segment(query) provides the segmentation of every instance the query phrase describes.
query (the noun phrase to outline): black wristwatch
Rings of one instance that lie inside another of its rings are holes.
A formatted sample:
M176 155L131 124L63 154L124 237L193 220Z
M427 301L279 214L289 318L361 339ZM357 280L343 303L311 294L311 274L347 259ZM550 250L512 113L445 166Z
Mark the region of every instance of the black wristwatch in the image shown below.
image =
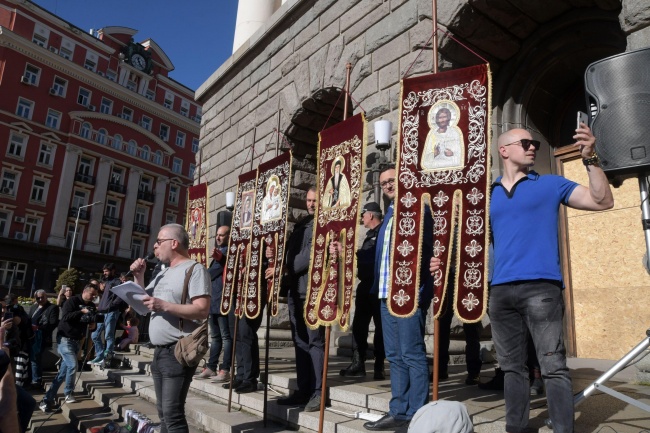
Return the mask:
M599 165L599 163L600 161L598 156L595 152L591 157L587 158L583 158L583 164L586 166L595 165Z

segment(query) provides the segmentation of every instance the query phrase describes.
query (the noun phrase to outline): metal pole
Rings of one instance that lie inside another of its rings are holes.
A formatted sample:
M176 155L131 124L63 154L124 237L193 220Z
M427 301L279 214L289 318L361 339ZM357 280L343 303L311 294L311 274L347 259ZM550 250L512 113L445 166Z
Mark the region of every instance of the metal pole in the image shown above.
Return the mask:
M8 295L12 294L11 293L14 278L15 274L16 266L14 263L14 266L12 270L11 278L10 279L8 291Z
M103 202L99 201L98 201L87 205L81 206L78 208L75 222L75 226L73 234L73 238L72 240L68 266L67 269L69 270L71 267L71 263L75 246L78 224L80 216L80 213L82 209L87 208Z

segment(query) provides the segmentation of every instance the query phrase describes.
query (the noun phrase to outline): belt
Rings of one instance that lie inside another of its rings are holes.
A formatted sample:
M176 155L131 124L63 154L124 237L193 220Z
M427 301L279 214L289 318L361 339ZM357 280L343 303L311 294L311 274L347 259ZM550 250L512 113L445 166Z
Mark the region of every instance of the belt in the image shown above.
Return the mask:
M164 345L154 345L154 348L164 348L162 349L170 348L176 345L176 342L172 343Z
M78 339L70 338L62 335L61 338L62 339L64 339L72 341L79 342L80 340Z

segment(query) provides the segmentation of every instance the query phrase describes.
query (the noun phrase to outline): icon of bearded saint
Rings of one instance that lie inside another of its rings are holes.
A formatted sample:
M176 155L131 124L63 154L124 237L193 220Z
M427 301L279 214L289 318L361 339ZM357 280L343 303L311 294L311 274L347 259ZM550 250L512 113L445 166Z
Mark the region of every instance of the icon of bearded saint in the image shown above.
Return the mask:
M429 170L459 168L463 168L463 139L462 132L458 126L459 115L459 111L456 105L451 101L438 101L429 111L427 118L430 129L425 141L424 150L421 161L421 166L423 170ZM455 112L452 114L452 108Z
M351 203L351 193L349 184L343 170L345 167L345 162L344 157L340 156L335 158L332 165L332 177L327 181L322 199L323 209L337 207L348 207Z

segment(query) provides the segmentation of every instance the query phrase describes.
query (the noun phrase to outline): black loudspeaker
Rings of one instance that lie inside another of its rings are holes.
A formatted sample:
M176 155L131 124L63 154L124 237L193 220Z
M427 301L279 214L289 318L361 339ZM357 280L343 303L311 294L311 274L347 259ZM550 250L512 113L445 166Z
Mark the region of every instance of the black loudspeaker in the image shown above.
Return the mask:
M226 211L222 211L218 212L217 217L217 222L216 227L218 228L222 226L226 226L230 227L232 223L232 212L231 212L227 210Z
M585 72L585 87L587 99L587 105L590 109L592 131L596 137L596 149L601 161L601 166L608 176L633 173L642 173L650 170L650 47L617 55L592 63Z

